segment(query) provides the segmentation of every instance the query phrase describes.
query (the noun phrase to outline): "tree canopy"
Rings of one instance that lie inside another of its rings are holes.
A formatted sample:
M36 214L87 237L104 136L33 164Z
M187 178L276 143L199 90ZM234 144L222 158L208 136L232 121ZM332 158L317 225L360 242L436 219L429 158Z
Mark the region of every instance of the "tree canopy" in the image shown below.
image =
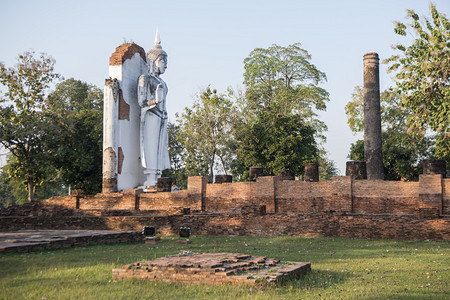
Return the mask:
M0 84L6 87L6 93L0 97L0 142L16 159L12 176L25 178L28 194L28 200L33 201L36 187L41 184L45 173L43 167L49 160L49 150L45 141L52 138L53 127L51 121L50 113L45 106L45 97L52 81L60 76L54 72L54 60L45 54L41 54L37 59L34 52L26 52L18 56L17 66L8 68L0 62Z
M75 188L82 189L84 193L97 193L101 190L102 146L102 102L103 94L101 90L91 85L71 78L56 85L56 90L50 93L50 86L59 75L54 72L54 59L42 53L37 59L33 52L27 52L19 56L17 65L13 68L7 68L0 63L1 76L0 83L6 87L6 92L0 99L0 141L11 153L12 157L4 169L3 179L11 185L14 198L19 201L22 196L17 182L24 182L28 193L28 201L35 200L36 188L42 186L42 191L38 192L38 197L51 196L49 192L60 193L63 182Z
M325 154L320 148L320 143L326 139L322 134L327 128L324 122L318 119L317 111L326 110L326 103L329 99L329 93L318 85L326 80L326 75L320 71L310 62L311 56L298 42L286 47L273 45L266 49L258 48L252 51L244 61L244 83L246 88L244 96L240 98L238 121L234 123L238 162L245 165L240 168L245 170L254 165L264 166L268 175L277 175L280 170L290 170L302 175L305 162L319 161L319 156Z
M414 39L411 45L398 44L392 47L401 53L394 55L384 61L390 65L388 71L395 73L397 91L401 96L400 106L404 109L408 109L411 113L408 117L408 132L419 131L425 134L428 130L437 133L436 149L435 154L438 158L443 158L450 164L450 55L450 23L444 14L438 12L435 6L431 3L430 8L431 18L425 17L421 18L412 10L407 10L407 18L412 22L408 24L396 21L395 33L406 37L409 33Z
M316 112L326 110L326 104L329 100L329 93L318 85L326 80L326 75L320 71L310 62L311 56L306 50L301 48L300 42L285 47L274 44L267 49L255 48L244 61L244 83L246 87L245 96L245 111L256 116L268 109L275 115L280 116L300 115L305 123L315 128L316 136L325 139L321 133L327 129L325 123L319 120Z
M52 111L54 120L57 120L58 134L53 137L49 142L50 145L49 150L52 154L50 162L60 173L61 178L74 189L80 189L86 194L94 194L101 191L102 177L102 173L103 101L103 93L99 88L81 81L70 78L58 84L53 92L49 94L46 104L48 109Z
M263 166L267 175L278 175L278 171L292 170L296 175L303 174L305 162L317 161L318 153L318 149L314 137L314 130L311 126L305 125L303 121L299 115L284 116L280 117L267 113L260 117L254 122L250 124L236 124L235 133L235 137L237 145L236 150L238 159L243 165L243 178L247 179L247 172L249 167L254 166Z
M232 137L231 134L230 119L232 115L232 103L227 95L218 93L217 90L207 87L204 91L200 93L191 108L186 107L179 119L179 138L175 140L178 141L183 145L184 151L184 159L185 167L191 175L209 175L212 181L214 177L214 170L218 169L227 174L230 170L231 158L228 146Z

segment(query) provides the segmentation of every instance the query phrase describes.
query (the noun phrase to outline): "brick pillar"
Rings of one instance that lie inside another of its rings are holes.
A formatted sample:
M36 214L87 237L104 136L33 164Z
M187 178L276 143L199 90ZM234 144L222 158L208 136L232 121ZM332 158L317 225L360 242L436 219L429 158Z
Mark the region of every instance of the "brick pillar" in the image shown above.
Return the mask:
M367 179L378 179L383 180L384 176L382 154L381 119L380 104L379 62L379 58L377 53L368 53L364 55L364 150L365 148L364 155L367 166Z
M201 203L201 210L205 210L206 205L205 204L206 189L208 181L208 177L206 176L189 176L188 179L188 187L187 185L188 192L188 196L191 202L194 203Z
M442 174L445 179L446 175L446 161L442 159L425 159L423 162L423 174L429 175L432 174Z
M171 192L172 184L172 179L168 177L162 177L157 179L157 191L160 192Z
M350 176L354 179L356 180L367 179L367 175L366 162L364 161L350 161L346 162L346 176Z
M215 182L216 184L227 183L231 183L232 181L232 175L215 175Z
M319 180L319 165L316 163L306 163L305 166L305 174L304 181L311 182L318 182Z
M249 175L250 181L256 181L256 178L259 177L263 176L263 171L264 171L263 167L252 166L254 167L250 167L249 171Z

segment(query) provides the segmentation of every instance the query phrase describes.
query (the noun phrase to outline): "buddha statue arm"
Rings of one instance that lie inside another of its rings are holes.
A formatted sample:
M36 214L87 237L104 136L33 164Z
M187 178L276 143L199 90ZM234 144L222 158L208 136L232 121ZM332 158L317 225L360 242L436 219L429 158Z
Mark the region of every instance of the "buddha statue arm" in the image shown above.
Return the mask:
M138 83L138 102L139 106L143 108L147 106L149 88L148 83L148 76L144 74L144 75L139 76Z
M147 107L151 108L163 101L164 97L164 92L161 87L158 91L159 83L154 76L150 76L146 74L144 74L138 77L138 102L139 106L143 108Z

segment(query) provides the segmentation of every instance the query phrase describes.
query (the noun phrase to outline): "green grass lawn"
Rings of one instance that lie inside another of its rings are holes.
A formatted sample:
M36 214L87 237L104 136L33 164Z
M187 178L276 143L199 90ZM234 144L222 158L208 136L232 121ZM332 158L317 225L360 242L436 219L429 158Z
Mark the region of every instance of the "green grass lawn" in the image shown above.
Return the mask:
M61 250L27 253L0 254L0 299L188 299L208 299L212 298L229 299L317 299L321 298L336 299L420 299L424 298L441 299L450 299L450 242L431 242L380 240L357 240L338 238L266 237L192 236L192 244L176 244L177 237L162 237L161 243L157 245L134 244L100 245ZM162 256L176 254L181 250L189 250L195 252L233 252L265 256L286 261L312 262L312 271L304 277L278 286L254 287L242 285L207 286L152 282L138 280L116 281L111 280L111 269L142 260L147 260Z

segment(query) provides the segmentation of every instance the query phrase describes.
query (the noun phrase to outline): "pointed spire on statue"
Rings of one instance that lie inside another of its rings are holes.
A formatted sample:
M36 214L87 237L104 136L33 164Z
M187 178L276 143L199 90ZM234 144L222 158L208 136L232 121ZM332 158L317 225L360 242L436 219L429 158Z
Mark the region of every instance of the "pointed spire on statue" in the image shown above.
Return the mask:
M159 32L159 28L157 28L156 31L155 39L154 43L155 45L159 45L161 44Z

